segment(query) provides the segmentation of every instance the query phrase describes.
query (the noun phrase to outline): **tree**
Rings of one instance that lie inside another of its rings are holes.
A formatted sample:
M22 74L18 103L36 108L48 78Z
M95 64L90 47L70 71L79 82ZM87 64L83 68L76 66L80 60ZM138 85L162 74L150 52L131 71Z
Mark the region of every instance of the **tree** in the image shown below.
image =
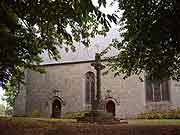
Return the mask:
M21 85L15 76L12 76L10 80L8 80L8 82L4 87L5 92L2 99L7 102L8 107L13 107L15 105L15 101L18 94L19 94L20 86Z
M0 116L4 116L5 114L6 109L4 105L2 104L0 104Z
M37 66L42 62L41 54L48 50L49 57L56 60L60 58L60 53L57 48L63 48L67 51L70 49L75 52L74 42L81 41L84 45L89 46L90 42L88 37L93 37L98 34L105 34L109 29L110 25L110 21L116 23L116 18L114 14L113 15L105 14L98 10L101 5L106 6L106 0L98 0L99 4L99 7L94 6L91 0L1 0L0 5L0 49L0 79L1 85L5 90L5 99L11 107L13 106L16 97L18 93L18 84L23 83L24 69L28 69L35 70L40 72L44 72L44 70Z
M23 78L23 69L28 68L34 70L43 71L35 66L42 62L42 60L40 56L45 50L48 51L50 57L56 60L61 57L58 51L57 47L74 50L73 41L81 41L84 45L89 46L89 37L93 37L97 34L102 34L109 29L110 25L107 18L111 18L108 20L116 22L115 15L106 15L99 11L98 7L94 6L91 0L1 0L0 5L0 45L0 80L4 88L6 83L12 76L16 76L16 77L20 82ZM106 4L105 0L99 0L99 6ZM102 30L99 29L99 24L101 24ZM66 29L69 28L70 32Z
M122 41L114 40L113 46L119 50L119 54L111 58L111 62L110 67L117 75L121 73L125 74L124 78L125 78L131 75L138 74L145 72L152 78L155 79L170 78L178 80L180 79L180 31L178 27L180 24L180 2L177 0L119 0L119 9L123 10L123 14L120 23L121 27L120 29L122 38L123 37Z

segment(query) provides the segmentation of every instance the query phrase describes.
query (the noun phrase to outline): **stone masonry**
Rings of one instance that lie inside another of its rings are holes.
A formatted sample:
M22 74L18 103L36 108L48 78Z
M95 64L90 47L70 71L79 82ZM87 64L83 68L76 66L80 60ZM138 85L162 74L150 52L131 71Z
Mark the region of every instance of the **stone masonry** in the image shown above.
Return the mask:
M16 104L14 108L14 115L19 116L30 116L34 111L38 111L41 117L51 117L52 113L52 104L55 99L57 99L61 102L61 106L62 116L67 112L73 112L84 111L89 107L85 103L85 74L89 71L95 73L94 69L91 65L92 61L85 61L83 62L76 62L60 64L56 64L42 65L46 70L46 74L42 74L33 71L27 70L25 76L25 84L22 88L16 100ZM102 75L101 85L102 97L105 103L111 100L115 103L115 117L120 118L131 118L136 116L136 114L149 110L154 106L161 106L167 108L175 108L180 106L180 83L175 81L169 81L170 97L170 101L161 103L147 103L145 97L145 85L144 81L141 81L138 76L132 76L123 81L122 76L124 75L114 78L114 73L110 72L106 75ZM140 76L144 79L144 74Z

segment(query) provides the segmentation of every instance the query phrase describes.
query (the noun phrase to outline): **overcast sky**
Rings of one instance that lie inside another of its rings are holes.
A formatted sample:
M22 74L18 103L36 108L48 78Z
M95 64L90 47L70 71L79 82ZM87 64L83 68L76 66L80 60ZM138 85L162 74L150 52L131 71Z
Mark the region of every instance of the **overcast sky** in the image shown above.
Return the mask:
M1 103L5 104L4 100L3 102L2 100L3 94L4 92L0 86L0 104L3 104Z
M118 5L116 4L113 5L113 7L110 5L112 1L113 0L107 0L107 5L106 6L108 7L104 8L105 7L101 6L100 10L105 13L107 14L111 14L115 12L118 8ZM2 101L2 97L4 92L0 86L0 105L1 103L6 104L4 103L6 102ZM98 4L98 0L93 0L93 4L97 6ZM114 24L112 24L112 29L117 29L117 26ZM107 38L108 42L109 42L109 41ZM116 33L117 35L117 32Z

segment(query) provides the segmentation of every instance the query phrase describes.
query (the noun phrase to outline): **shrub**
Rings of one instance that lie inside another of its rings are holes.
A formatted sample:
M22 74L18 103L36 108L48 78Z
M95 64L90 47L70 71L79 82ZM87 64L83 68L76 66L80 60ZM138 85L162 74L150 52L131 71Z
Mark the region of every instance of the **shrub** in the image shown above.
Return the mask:
M69 112L65 113L63 118L66 119L76 119L78 121L83 122L87 121L85 122L90 121L88 122L93 121L93 116L97 117L96 118L96 121L104 121L104 119L113 119L114 117L113 118L112 113L103 112L95 113L97 112L92 113L94 112L88 112L82 111L84 112Z
M88 112L69 112L65 113L63 118L68 119L82 119L86 117L87 113Z
M164 112L151 111L149 112L144 112L137 115L137 119L180 119L180 108L177 108L177 109Z
M34 109L31 114L30 116L34 118L36 118L40 117L40 112L36 109Z

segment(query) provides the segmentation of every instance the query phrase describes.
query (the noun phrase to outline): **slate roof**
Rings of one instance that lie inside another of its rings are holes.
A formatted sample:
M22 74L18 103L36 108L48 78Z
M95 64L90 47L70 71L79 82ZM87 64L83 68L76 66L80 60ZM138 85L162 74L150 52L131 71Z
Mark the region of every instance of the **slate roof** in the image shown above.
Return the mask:
M61 55L61 59L57 61L50 59L49 58L47 53L42 54L44 62L40 64L44 65L49 64L63 63L76 62L81 61L85 61L94 60L95 54L96 53L100 53L102 51L111 43L112 39L119 38L119 33L117 29L111 29L104 38L104 36L99 36L99 35L92 39L91 40L91 45L90 47L86 47L80 43L76 43L75 45L77 48L75 52L69 51L68 53L63 49L59 49ZM117 50L115 48L113 49L104 56L111 56L117 54Z

